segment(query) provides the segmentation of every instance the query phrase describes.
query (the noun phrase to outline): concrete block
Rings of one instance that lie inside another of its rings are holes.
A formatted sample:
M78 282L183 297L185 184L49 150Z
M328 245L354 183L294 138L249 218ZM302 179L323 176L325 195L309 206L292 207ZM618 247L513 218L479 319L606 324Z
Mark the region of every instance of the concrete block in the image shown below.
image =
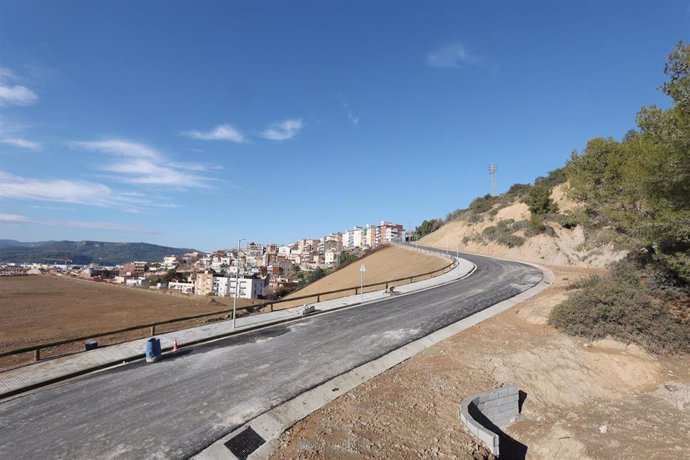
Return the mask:
M491 391L486 393L483 393L478 396L479 403L480 402L484 402L495 398Z
M501 405L501 401L497 399L492 399L494 400L490 400L483 403L483 410L485 411L493 408L498 407Z

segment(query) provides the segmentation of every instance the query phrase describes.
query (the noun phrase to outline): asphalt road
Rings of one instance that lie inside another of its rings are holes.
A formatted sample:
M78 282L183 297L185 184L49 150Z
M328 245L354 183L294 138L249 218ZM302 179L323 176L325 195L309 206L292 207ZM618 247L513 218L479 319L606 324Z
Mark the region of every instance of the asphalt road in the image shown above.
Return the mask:
M89 458L188 458L251 418L327 380L536 285L542 278L541 271L527 265L462 254L479 267L471 277L437 288L366 305L311 317L184 350L175 357L150 365L139 362L117 368L0 403L0 459Z

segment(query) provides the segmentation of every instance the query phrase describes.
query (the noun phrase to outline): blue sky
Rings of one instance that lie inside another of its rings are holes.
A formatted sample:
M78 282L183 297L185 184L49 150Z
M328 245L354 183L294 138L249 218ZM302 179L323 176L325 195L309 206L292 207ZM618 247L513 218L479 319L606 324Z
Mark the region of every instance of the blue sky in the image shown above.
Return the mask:
M517 182L528 182L563 164L573 149L582 149L591 136L622 136L635 125L636 112L644 105L670 103L656 88L664 81L664 60L678 40L690 41L690 3L686 1L462 1L244 1L55 1L5 0L0 3L0 237L29 241L53 239L139 241L207 250L234 246L237 236L260 242L285 242L384 220L410 225L445 214L490 191L487 163L498 163L498 192Z

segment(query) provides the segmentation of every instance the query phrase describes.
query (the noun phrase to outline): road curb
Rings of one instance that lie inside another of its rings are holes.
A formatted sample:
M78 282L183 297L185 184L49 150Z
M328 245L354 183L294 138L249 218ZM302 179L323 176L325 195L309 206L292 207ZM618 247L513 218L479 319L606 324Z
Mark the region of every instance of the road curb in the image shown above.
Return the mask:
M543 279L536 285L512 297L502 301L448 326L390 352L380 357L333 378L261 414L215 442L192 458L196 460L237 460L236 456L232 454L226 444L248 429L259 435L265 442L247 457L252 460L266 459L279 448L279 436L293 425L329 403L367 381L394 367L430 347L489 318L501 313L549 288L553 284L554 273L546 267L520 261L512 261L535 267L542 271Z

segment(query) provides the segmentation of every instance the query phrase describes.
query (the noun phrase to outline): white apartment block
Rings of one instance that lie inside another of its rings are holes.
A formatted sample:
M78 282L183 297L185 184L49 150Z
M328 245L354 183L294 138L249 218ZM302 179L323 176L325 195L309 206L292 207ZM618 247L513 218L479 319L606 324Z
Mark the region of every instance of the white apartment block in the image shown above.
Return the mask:
M265 281L263 279L255 278L239 278L239 291L238 298L254 299L261 295L265 285ZM234 297L236 290L236 283L237 279L233 277L223 277L215 276L213 282L215 295L223 297Z
M361 227L355 226L352 231L352 246L355 247L360 248L364 247L364 231Z

